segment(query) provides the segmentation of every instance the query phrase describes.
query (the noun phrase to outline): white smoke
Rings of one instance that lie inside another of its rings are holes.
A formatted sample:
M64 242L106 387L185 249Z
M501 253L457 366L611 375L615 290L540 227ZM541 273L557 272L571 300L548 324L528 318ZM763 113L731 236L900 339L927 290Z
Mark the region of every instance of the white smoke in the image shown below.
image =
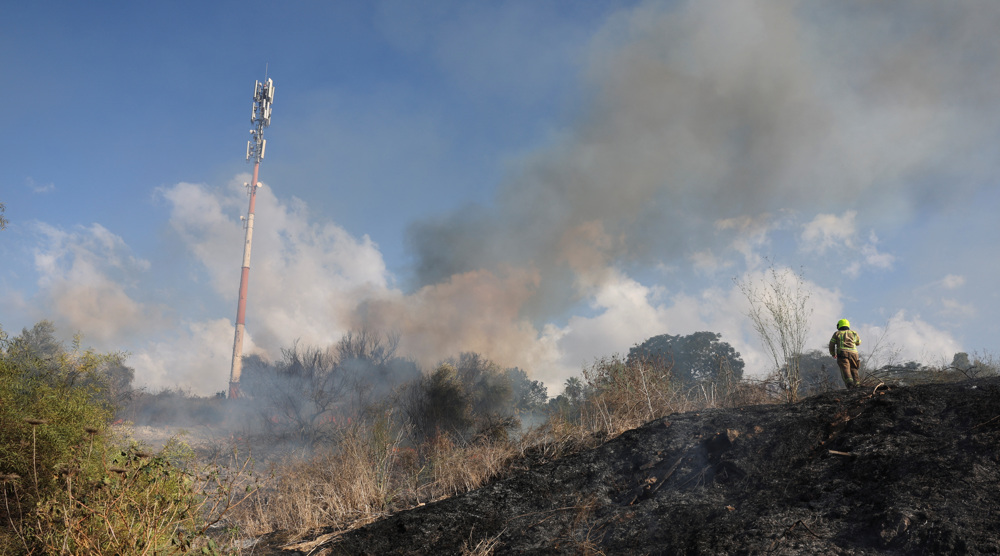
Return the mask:
M34 253L35 269L38 275L38 291L35 296L34 312L37 319L51 318L59 328L69 333L82 332L99 345L108 346L117 341L127 341L156 330L165 307L154 304L140 302L135 299L140 284L150 269L149 261L133 256L125 241L99 224L67 231L42 223L32 225L40 239Z
M407 237L415 259L413 282L388 273L379 246L310 211L306 202L264 188L258 193L247 322L253 349L273 357L296 340L322 347L363 322L401 333L404 351L426 366L460 351L477 351L506 365L523 367L548 383L551 392L595 357L623 351L653 335L718 331L743 354L749 370L767 371L767 363L747 325L732 275L761 272L767 254L788 267L805 267L814 306L809 344L822 350L834 323L859 302L839 287L869 273L893 271L900 258L879 239L914 222L915 215L933 212L993 186L985 177L999 168L992 150L1000 123L1000 57L995 56L1000 4L977 0L955 6L929 1L828 3L702 0L640 3L615 13L591 41L581 76L584 89L576 117L545 145L515 159L492 201L413 222ZM165 317L174 334L136 349L137 376L158 384L214 370L224 387L231 340L223 321L235 312L245 198L240 178L222 188L183 183L161 190L183 250L196 258L224 312L198 321ZM71 326L92 327L103 340L142 332L163 303L141 301L134 286L148 268L127 258L127 246L95 228L68 233L55 230L37 262L44 302ZM891 308L890 331L909 356L936 356L959 347L948 331L935 330L916 313ZM404 48L433 53L456 72L482 67L441 45L473 42L473 35L438 37L428 34L398 37ZM953 296L934 296L934 303L959 318L973 309ZM469 80L493 85L497 76L479 70ZM957 288L964 283L946 268L944 287ZM864 336L877 333L877 325L858 322ZM400 20L383 16L380 24L395 30Z

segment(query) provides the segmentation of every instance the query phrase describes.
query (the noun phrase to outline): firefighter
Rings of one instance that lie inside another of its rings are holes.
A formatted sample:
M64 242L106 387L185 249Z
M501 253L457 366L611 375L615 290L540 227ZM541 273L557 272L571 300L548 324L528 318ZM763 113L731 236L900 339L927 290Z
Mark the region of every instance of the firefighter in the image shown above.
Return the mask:
M859 374L860 361L857 346L861 345L861 339L858 333L850 329L850 322L846 319L840 319L837 323L838 330L833 335L829 344L830 355L836 358L847 390L861 386Z

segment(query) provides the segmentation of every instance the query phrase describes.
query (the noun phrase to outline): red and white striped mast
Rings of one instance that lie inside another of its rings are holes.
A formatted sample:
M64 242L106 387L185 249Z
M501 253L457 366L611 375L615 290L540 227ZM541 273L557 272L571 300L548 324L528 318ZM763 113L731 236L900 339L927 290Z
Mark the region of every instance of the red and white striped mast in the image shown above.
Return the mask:
M249 194L249 208L245 223L245 241L238 302L234 343L229 389L229 399L240 398L239 382L242 368L242 351L245 328L245 319L248 285L252 235L254 222L255 198L258 182L259 167L266 148L266 142L263 138L263 130L269 126L274 92L272 79L265 78L265 82L256 81L253 101L251 123L254 128L250 130L251 138L247 144L247 160L254 162L252 181L247 185Z

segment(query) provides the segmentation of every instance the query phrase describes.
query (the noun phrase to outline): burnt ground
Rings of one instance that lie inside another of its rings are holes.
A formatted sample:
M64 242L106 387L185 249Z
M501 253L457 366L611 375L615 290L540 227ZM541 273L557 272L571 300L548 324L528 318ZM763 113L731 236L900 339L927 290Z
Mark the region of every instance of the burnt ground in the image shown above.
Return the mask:
M794 403L674 414L625 433L596 448L547 462L540 462L471 492L392 516L338 537L320 529L291 543L291 536L279 533L268 536L255 548L254 554L455 554L477 546L491 545L495 554L1000 554L1000 377L966 382L832 392Z

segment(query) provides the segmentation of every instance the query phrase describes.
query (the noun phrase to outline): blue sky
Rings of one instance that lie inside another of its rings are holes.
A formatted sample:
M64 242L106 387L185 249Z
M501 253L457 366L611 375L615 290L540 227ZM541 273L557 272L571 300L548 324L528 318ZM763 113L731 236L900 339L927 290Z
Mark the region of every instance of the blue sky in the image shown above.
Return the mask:
M811 293L810 347L821 347L842 315L904 358L939 364L957 351L988 352L998 333L997 257L1000 96L1000 5L984 1L940 8L936 2L516 2L22 3L6 7L0 26L0 54L6 112L0 123L0 198L10 224L0 237L0 323L10 334L47 317L66 339L79 330L95 348L128 350L138 385L222 391L228 379L239 275L249 164L244 160L253 83L267 72L277 88L258 198L247 317L248 351L274 357L295 341L325 346L361 323L400 332L405 353L425 366L470 349L523 368L558 392L564 380L598 357L621 352L653 335L717 330L744 355L750 372L766 373L767 361L744 314L746 305L732 278L761 276L769 262L802 272Z

